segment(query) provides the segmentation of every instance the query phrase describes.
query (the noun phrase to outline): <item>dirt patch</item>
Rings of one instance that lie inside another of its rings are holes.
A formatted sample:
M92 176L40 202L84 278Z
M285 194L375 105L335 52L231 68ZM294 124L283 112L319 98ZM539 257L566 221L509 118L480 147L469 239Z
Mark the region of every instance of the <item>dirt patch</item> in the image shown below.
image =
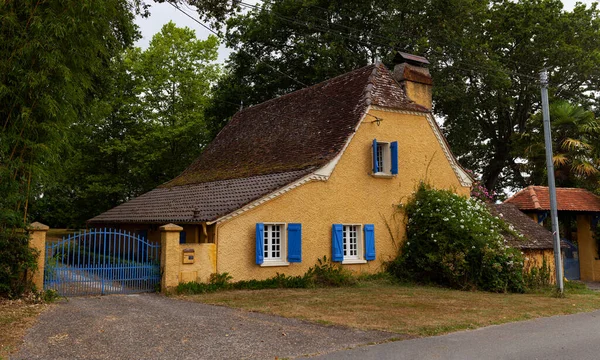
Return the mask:
M32 302L25 300L4 300L0 299L0 359L7 358L10 354L15 352L20 344L26 332L35 322L38 315L48 307L46 303Z

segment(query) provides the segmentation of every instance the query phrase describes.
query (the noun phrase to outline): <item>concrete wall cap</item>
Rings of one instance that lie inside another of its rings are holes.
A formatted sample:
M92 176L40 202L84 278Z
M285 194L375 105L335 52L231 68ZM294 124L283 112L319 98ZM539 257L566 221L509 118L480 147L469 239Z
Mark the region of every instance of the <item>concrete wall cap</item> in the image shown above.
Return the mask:
M179 231L179 232L183 230L183 227L170 223L171 224L167 224L160 227L160 230L163 231L169 232L172 231L172 232Z
M48 231L50 227L39 222L35 222L29 225L28 230L43 231Z

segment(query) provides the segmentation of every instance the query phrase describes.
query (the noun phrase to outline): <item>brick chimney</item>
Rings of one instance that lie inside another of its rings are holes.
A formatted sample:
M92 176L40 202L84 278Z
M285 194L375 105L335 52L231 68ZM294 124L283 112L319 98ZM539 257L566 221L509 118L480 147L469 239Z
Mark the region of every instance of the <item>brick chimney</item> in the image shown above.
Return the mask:
M426 66L430 63L426 58L402 52L398 52L394 58L395 65L393 72L394 77L404 89L406 94L412 101L429 109L432 109L432 79L429 71Z

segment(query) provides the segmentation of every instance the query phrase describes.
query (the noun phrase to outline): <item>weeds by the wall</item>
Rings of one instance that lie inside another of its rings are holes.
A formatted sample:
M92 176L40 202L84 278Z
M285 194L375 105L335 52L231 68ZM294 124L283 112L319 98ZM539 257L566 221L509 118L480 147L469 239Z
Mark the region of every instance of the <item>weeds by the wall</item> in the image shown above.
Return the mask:
M357 283L357 278L348 270L341 267L340 264L332 263L327 257L323 257L303 275L295 276L287 276L279 273L272 277L264 280L247 280L231 282L232 278L228 273L216 273L211 275L208 283L191 282L179 284L176 290L176 294L200 294L224 290L252 290L286 288L302 288L351 286Z

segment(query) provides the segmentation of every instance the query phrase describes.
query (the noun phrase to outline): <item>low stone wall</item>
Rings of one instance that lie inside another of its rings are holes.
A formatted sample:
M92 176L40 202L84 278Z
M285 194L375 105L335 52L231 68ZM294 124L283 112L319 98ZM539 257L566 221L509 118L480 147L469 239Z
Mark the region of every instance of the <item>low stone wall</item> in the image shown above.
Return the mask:
M212 243L193 243L179 244L179 235L183 228L173 224L169 224L161 227L161 271L162 273L161 286L162 291L167 291L176 287L181 283L192 282L190 281L203 282L208 281L211 274L216 272L216 244Z
M182 258L179 267L179 283L193 282L208 282L211 274L216 272L216 244L212 243L196 243L192 244L180 244L180 251ZM183 258L184 254L193 254L194 258L192 263L183 263Z

